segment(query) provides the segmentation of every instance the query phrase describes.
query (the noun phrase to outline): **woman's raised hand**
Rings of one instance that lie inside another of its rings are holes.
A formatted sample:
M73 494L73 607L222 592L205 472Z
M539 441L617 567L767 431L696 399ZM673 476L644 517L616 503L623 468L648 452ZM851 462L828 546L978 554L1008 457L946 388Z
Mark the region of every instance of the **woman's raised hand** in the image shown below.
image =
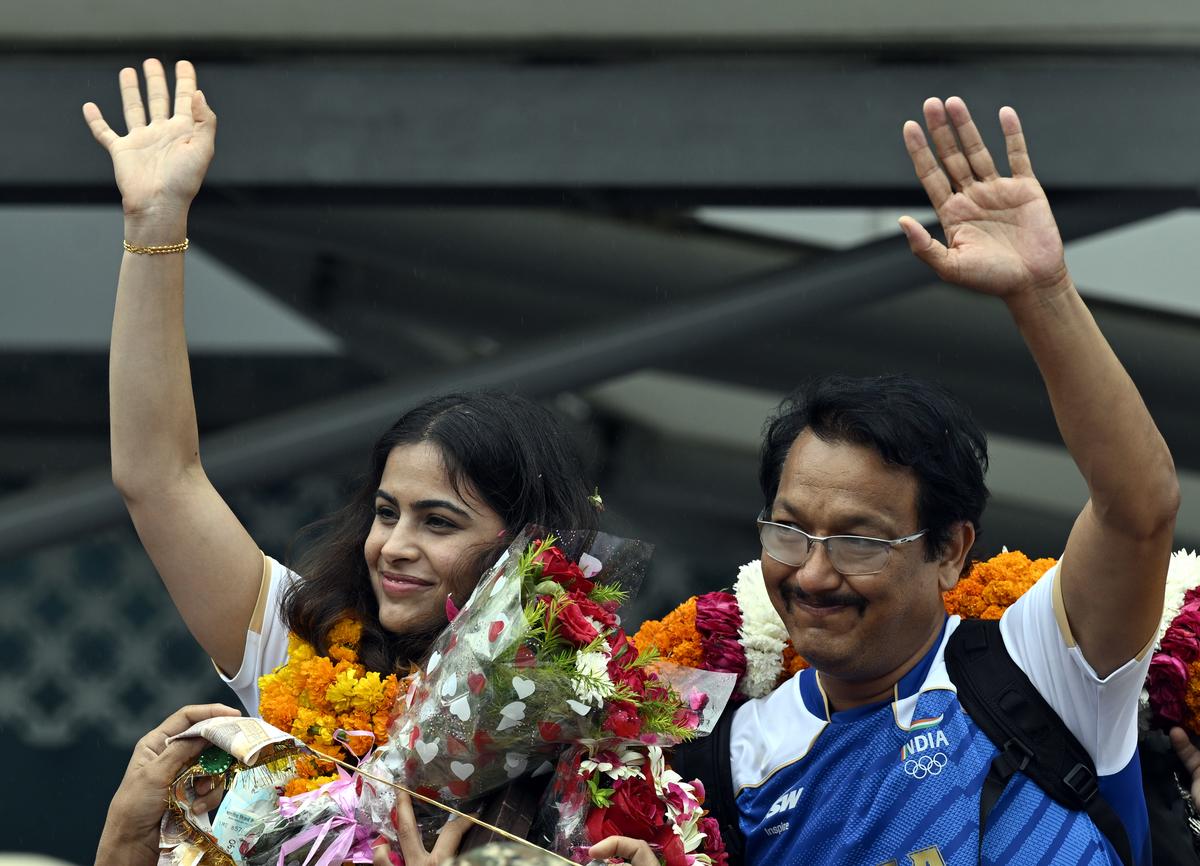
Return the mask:
M179 61L175 66L176 84L173 104L162 64L156 59L147 59L143 65L148 100L143 104L136 70L126 67L119 72L119 81L127 134L120 137L107 123L97 105L90 101L83 106L83 115L96 140L107 150L113 162L115 178L123 198L123 207L127 220L174 223L184 216L199 189L214 152L216 117L196 85L196 73L190 61Z

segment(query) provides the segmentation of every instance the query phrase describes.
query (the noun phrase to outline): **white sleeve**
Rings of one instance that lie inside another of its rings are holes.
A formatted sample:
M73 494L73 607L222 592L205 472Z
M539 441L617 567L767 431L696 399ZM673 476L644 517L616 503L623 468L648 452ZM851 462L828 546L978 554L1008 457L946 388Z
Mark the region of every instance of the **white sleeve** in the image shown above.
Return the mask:
M1071 632L1063 604L1058 580L1059 566L1055 565L1027 592L1006 611L1000 622L1002 638L1011 656L1092 757L1100 776L1116 774L1130 762L1137 744L1137 712L1138 700L1150 661L1149 647L1102 680L1084 657Z
M258 716L259 691L258 678L286 662L288 645L288 630L283 620L281 606L284 592L291 583L299 579L298 575L264 554L264 571L259 595L246 637L245 647L241 666L234 676L228 677L218 668L221 677L234 691L250 716Z

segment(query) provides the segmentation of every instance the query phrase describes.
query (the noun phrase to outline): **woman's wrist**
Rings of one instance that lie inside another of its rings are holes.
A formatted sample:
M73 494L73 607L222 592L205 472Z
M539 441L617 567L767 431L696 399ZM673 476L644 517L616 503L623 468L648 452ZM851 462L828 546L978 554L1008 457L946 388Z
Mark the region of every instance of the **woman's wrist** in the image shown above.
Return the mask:
M131 244L141 247L155 246L180 243L187 237L187 208L179 210L168 209L143 212L136 214L127 214L124 221L124 239Z

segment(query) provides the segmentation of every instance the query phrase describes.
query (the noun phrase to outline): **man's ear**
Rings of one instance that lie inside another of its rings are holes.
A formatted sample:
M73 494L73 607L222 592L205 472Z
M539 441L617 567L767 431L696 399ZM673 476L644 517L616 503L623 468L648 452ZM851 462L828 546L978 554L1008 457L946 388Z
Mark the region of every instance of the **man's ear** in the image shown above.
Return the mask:
M974 525L966 520L954 525L938 563L940 591L945 592L953 588L957 583L962 573L966 559L974 543L976 534Z

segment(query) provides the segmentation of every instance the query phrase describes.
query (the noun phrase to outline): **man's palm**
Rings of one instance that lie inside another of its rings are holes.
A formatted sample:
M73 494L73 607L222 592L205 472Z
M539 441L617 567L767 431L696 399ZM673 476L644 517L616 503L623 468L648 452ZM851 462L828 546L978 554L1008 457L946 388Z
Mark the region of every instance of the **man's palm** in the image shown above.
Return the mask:
M978 291L1003 297L1052 287L1066 277L1062 241L1044 192L1033 174L1017 116L1010 108L1000 110L1013 177L1001 177L963 102L954 97L945 103L933 98L925 102L925 119L937 150L936 158L920 125L910 120L904 127L904 139L917 174L945 231L947 243L943 246L910 216L900 222L915 254L932 267L941 279Z
M1055 280L1062 268L1063 246L1048 202L1039 184L1033 179L999 178L988 182L976 182L945 201L938 214L947 235L948 253L945 277L954 283L991 294L1005 295L1015 287L1043 284Z

